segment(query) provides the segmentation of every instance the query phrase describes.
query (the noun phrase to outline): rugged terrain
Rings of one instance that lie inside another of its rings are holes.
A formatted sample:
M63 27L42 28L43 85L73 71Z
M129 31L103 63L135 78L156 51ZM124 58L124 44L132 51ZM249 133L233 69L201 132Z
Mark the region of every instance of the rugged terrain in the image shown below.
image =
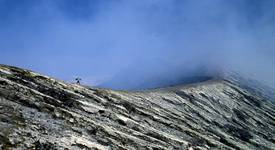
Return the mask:
M150 150L165 149L249 149L275 149L275 105L266 98L260 94L245 89L230 81L224 80L213 80L195 84L143 91L129 92L86 87L80 85L67 83L23 69L1 65L0 70L0 149L41 149L45 150L52 149L144 149Z

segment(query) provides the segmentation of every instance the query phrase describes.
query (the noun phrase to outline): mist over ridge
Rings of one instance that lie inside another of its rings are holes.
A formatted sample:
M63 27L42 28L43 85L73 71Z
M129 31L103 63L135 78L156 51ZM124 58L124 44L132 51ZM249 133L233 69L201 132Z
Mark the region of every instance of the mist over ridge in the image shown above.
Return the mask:
M275 2L271 0L260 1L256 0L206 0L202 1L186 0L147 0L131 1L121 0L117 1L113 0L104 1L98 0L58 0L28 0L24 1L16 0L0 0L0 53L1 63L32 69L64 80L71 81L77 76L82 77L84 83L90 85L104 85L104 87L123 88L151 87L160 85L164 82L176 83L184 77L199 75L215 76L223 72L232 71L237 72L245 77L253 78L267 85L275 87L275 72L274 68L275 62L275 9Z

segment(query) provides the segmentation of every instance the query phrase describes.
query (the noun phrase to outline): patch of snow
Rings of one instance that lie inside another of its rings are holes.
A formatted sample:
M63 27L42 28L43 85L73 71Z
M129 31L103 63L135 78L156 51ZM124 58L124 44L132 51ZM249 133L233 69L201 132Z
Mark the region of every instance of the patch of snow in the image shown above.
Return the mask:
M3 73L10 75L12 74L10 71L0 68L0 71Z

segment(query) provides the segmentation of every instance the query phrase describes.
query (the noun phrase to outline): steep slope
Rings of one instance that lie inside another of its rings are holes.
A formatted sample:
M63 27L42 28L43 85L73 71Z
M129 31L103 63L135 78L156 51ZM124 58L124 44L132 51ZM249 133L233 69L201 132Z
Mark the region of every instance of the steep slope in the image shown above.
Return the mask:
M275 149L275 107L273 103L243 89L228 81L223 80L211 81L185 86L181 86L145 91L134 92L120 91L92 88L62 82L30 71L8 66L0 65L0 149L119 149L236 149Z

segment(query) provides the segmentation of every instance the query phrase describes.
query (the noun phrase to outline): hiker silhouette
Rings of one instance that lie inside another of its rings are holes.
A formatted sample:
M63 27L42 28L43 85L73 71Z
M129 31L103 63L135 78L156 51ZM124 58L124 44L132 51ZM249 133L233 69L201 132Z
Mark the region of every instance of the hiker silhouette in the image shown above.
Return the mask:
M76 82L76 83L80 85L81 78L75 78Z

